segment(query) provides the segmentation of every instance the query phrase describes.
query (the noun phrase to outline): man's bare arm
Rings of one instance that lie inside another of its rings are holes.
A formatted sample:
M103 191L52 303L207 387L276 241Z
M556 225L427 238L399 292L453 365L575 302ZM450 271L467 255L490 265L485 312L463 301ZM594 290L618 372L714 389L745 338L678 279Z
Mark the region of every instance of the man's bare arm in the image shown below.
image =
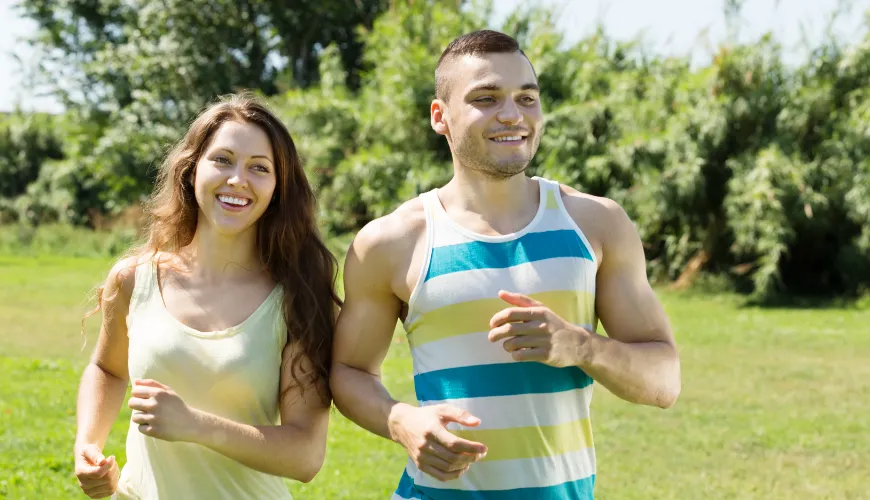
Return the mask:
M583 370L617 396L631 402L667 408L675 403L681 388L680 362L672 331L667 317L647 278L645 258L641 242L633 224L619 205L609 200L600 200L604 216L598 219L606 222L598 231L602 244L602 254L597 276L596 291L596 311L608 337L594 335L589 338L589 348L584 350L586 357L580 365Z
M402 218L406 214L398 213L366 226L357 236L348 253L345 266L345 301L337 324L330 384L336 406L346 417L373 433L401 444L420 470L440 480L456 479L486 452L485 445L462 439L447 431L447 422L458 422L467 426L477 426L480 421L466 411L447 405L435 405L420 408L394 400L381 382L381 365L388 351L402 305L392 286L392 281L412 252L415 235Z
M345 416L369 431L387 439L391 438L387 423L390 414L398 402L391 397L381 381L381 365L388 351L400 311L401 302L394 294L391 287L392 268L389 255L383 241L384 221L376 221L364 228L356 237L347 254L344 271L344 304L338 319L334 344L331 386L336 406Z

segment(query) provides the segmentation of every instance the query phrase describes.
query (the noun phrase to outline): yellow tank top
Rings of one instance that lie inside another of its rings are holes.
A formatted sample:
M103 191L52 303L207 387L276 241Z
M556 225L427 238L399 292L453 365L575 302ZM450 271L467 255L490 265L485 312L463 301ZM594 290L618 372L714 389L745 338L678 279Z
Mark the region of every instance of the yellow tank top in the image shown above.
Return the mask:
M238 325L221 331L201 332L182 324L166 310L158 285L156 264L150 260L140 264L135 273L135 283L127 319L129 343L128 363L130 380L151 378L169 386L192 407L242 423L252 425L277 425L280 420L278 400L282 351L287 341L287 333L281 310L281 289L278 285L251 316ZM201 445L181 442L168 442L143 435L131 420L126 443L127 461L121 473L115 499L292 499L283 478L259 472Z

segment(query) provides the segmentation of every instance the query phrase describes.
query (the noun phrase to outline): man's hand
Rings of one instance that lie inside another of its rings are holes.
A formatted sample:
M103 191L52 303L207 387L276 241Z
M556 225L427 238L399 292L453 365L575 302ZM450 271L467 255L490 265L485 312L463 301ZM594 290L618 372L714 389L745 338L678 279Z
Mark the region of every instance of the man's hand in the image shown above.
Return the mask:
M592 334L581 327L568 323L543 304L522 294L500 291L499 298L514 306L500 311L492 317L490 324L489 341L494 342L504 339L503 348L510 353L515 361L536 361L555 367L579 366L584 358L584 346Z
M118 466L114 456L104 457L98 446L94 444L86 444L75 449L75 474L82 490L88 497L96 499L110 497L116 490L120 474Z
M139 431L144 435L168 441L195 441L199 424L198 411L186 405L182 399L169 387L153 380L135 380L128 405L133 410L132 421L139 425Z
M418 469L442 481L454 480L465 473L473 463L485 457L487 448L484 444L461 439L447 430L446 426L448 422L455 422L465 426L477 426L481 421L466 411L445 404L419 407L398 403L390 416L389 427L393 440L403 445Z

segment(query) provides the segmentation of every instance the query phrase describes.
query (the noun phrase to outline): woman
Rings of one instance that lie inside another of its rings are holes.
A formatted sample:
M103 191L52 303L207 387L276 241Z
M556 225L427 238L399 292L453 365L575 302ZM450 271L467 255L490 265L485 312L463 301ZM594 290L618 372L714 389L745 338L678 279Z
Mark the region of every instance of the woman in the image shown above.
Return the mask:
M308 482L318 473L324 458L330 400L327 381L335 314L340 303L335 291L335 261L319 237L315 220L315 201L288 130L261 104L249 97L233 96L204 110L163 164L149 207L151 218L147 243L116 264L97 295L104 319L91 362L84 372L78 394L75 470L83 491L92 498L146 499L159 498L258 499L291 498L282 477ZM129 376L133 386L128 405L133 411L126 444L127 462L120 474L115 457L103 455L103 446L125 396Z

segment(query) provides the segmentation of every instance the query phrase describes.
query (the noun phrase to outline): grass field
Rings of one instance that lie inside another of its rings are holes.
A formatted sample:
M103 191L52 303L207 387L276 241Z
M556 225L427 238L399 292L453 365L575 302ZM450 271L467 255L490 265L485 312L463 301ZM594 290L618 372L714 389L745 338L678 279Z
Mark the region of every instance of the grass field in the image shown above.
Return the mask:
M870 499L870 308L804 309L761 309L748 306L737 296L660 293L677 334L683 365L683 392L676 406L666 411L623 403L598 386L593 407L593 423L598 459L597 499ZM93 344L97 320L88 322L89 344L83 351L78 330L87 292L109 269L106 260L0 257L0 499L82 499L72 475L71 451L75 429L74 404L78 378ZM331 423L326 463L312 484L289 484L296 499L387 499L400 476L405 457L397 446L366 434L335 413ZM407 346L398 334L384 370L387 386L406 401L413 395ZM105 449L123 461L127 411L121 412Z

